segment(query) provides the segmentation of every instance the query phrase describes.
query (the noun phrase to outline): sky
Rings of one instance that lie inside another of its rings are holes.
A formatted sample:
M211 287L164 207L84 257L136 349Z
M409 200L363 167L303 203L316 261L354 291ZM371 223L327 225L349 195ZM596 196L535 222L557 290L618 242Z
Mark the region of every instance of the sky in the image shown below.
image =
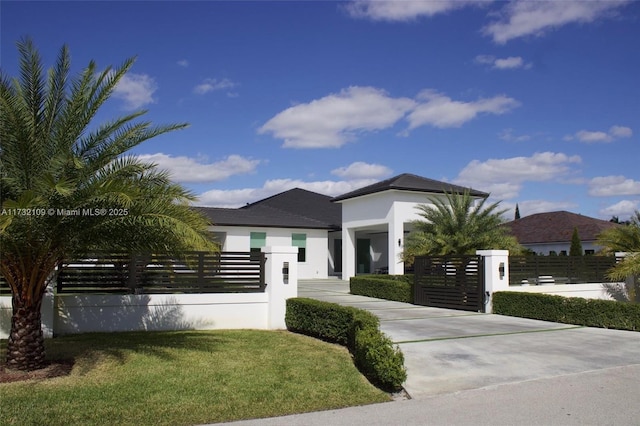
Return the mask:
M517 203L522 217L541 212L564 210L608 220L614 215L625 221L640 205L640 2L623 0L589 1L492 1L488 0L392 1L66 1L4 1L0 2L0 63L3 73L16 77L18 68L16 41L31 36L49 68L64 43L70 48L74 75L95 59L99 69L122 64L125 59L136 56L136 62L96 118L102 122L142 108L149 110L145 117L156 124L189 123L189 128L157 137L136 147L133 153L158 165L198 196L197 206L237 207L296 187L334 196L407 172L491 193L490 202L499 202L509 220Z

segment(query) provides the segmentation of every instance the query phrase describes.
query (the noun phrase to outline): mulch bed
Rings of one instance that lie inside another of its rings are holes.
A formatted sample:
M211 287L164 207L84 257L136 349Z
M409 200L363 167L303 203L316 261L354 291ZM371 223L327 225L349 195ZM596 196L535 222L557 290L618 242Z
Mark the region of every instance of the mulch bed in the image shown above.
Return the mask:
M30 380L42 380L69 375L74 365L74 360L56 360L54 361L50 361L46 367L41 369L27 372L7 369L4 363L0 364L0 383L6 383Z

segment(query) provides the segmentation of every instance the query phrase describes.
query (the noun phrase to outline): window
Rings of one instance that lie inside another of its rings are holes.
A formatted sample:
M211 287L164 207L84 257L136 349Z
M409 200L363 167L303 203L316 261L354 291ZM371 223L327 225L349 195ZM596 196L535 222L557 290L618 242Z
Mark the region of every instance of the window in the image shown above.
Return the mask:
M260 252L262 247L266 247L266 232L250 232L250 252Z
M306 262L306 234L292 234L292 246L298 247L298 262Z

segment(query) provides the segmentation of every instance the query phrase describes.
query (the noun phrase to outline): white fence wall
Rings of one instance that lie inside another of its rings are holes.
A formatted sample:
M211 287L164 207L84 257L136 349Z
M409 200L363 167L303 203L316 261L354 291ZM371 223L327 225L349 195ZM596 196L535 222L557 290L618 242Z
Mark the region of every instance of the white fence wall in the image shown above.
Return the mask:
M297 247L265 247L263 251L268 259L265 266L266 292L260 293L206 294L101 295L97 294L46 294L43 301L42 314L43 331L46 336L93 332L138 331L151 330L176 330L191 329L200 330L223 329L286 329L284 321L286 299L297 296ZM7 338L10 330L11 309L11 296L1 296L0 301L0 338ZM283 278L283 265L288 262L289 272L288 281Z
M509 286L509 272L508 251L504 250L480 250L475 253L485 257L485 288L487 296L486 310L487 314L492 312L492 294L499 291L525 292L532 293L558 295L566 297L580 297L588 299L593 299L614 300L605 289L605 285L612 286L624 287L624 283L593 283L571 284L527 285L528 286L517 285Z
M586 283L584 284L560 284L550 285L528 286L510 286L504 291L523 292L545 294L558 295L566 297L580 297L588 299L593 299L614 300L606 291L603 283ZM624 283L614 283L612 284L622 286Z

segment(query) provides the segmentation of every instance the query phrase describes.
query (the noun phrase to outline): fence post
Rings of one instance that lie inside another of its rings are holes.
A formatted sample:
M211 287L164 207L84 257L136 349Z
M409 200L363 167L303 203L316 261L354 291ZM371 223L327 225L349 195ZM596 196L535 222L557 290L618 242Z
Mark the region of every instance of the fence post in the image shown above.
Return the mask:
M268 329L285 329L286 300L293 297L297 297L298 272L297 257L298 248L285 246L268 246L261 249L267 259L264 267L265 271L266 292L268 296Z
M509 254L509 250L477 250L476 254L484 257L485 289L485 313L492 313L492 296L494 292L508 290L509 286L509 261L508 263Z

